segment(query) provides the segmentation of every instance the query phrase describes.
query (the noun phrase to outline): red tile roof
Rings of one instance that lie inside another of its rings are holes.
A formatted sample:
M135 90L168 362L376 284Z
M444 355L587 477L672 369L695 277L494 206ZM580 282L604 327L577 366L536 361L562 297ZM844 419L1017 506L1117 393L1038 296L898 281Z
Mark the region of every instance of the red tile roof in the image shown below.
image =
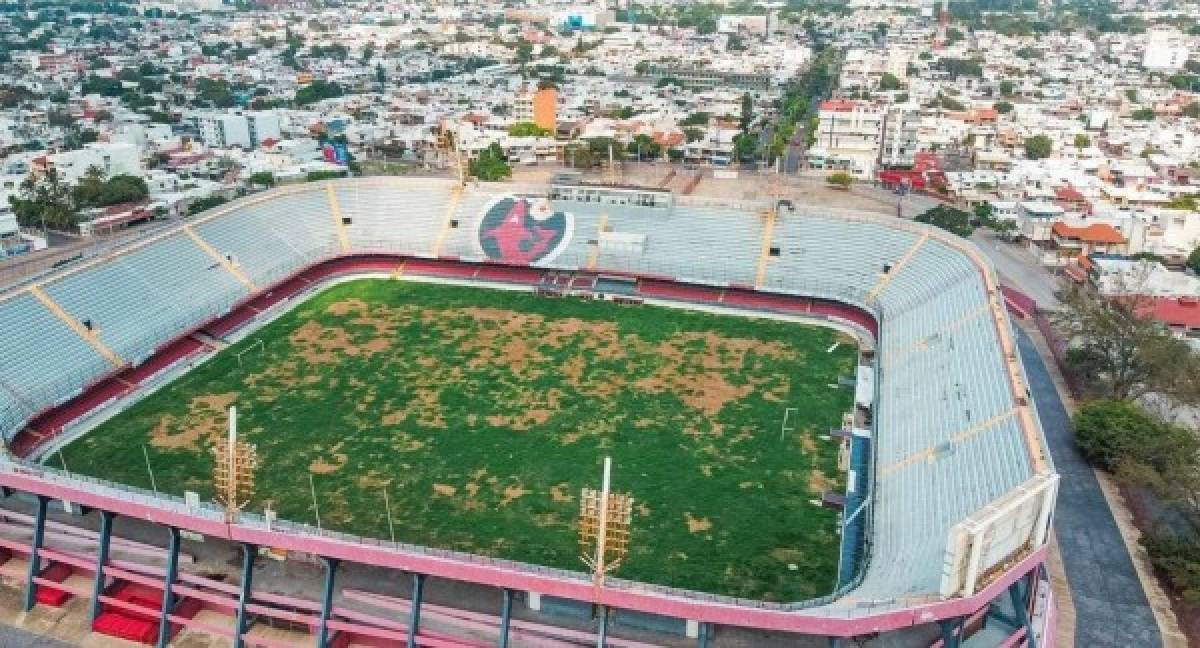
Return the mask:
M819 109L822 111L851 112L860 105L860 102L844 99L830 99L822 102Z
M1068 202L1086 202L1085 196L1071 186L1055 187L1055 195L1057 200Z
M1175 298L1158 298L1142 309L1143 313L1147 314L1157 321L1171 326L1184 327L1189 329L1200 328L1200 297L1177 297Z
M1126 242L1125 238L1114 228L1110 225L1104 224L1095 224L1084 227L1072 227L1061 221L1054 223L1052 230L1056 236L1093 243L1116 244L1121 244Z

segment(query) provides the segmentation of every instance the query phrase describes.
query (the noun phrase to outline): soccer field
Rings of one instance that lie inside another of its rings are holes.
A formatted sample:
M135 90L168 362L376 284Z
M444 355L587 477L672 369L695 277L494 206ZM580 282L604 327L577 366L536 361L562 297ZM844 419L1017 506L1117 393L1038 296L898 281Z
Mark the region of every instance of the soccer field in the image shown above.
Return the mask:
M583 571L577 537L580 488L599 486L601 459L609 454L614 460L613 488L635 497L630 554L617 577L762 600L791 601L827 594L834 585L839 543L835 513L814 503L826 489L844 490L835 442L822 438L852 405L852 391L838 386L838 377L853 374L857 348L850 338L836 331L789 322L438 284L364 278L334 285L101 425L62 451L68 470L150 488L142 448L146 450L160 490L178 494L191 489L211 499L212 444L223 436L228 405L238 406L240 434L259 448L258 496L247 509L260 512L268 501L283 519L316 524L309 479L314 481L322 526L387 539L391 534L383 500L387 492L396 540ZM781 437L781 421L788 406L795 430Z

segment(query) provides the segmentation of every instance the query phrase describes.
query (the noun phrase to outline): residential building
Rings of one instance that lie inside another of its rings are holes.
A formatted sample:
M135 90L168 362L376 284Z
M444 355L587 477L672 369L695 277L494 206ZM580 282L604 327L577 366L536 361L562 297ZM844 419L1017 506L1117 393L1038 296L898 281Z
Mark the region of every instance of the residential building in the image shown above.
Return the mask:
M258 147L266 140L278 140L281 136L279 115L269 112L238 112L234 113L199 113L195 118L200 140L207 146L214 148L240 148L249 149Z
M911 167L914 163L915 155L920 148L919 133L919 108L912 104L896 104L888 107L885 114L880 149L880 164L884 167Z
M533 91L522 91L514 98L512 116L518 122L531 122L542 128L552 132L556 132L557 122L558 92L555 87L548 87Z
M822 101L818 113L819 123L816 133L816 141L809 157L822 159L822 166L844 169L860 177L870 177L873 173L878 159L883 132L884 114L879 108L868 102L840 99Z

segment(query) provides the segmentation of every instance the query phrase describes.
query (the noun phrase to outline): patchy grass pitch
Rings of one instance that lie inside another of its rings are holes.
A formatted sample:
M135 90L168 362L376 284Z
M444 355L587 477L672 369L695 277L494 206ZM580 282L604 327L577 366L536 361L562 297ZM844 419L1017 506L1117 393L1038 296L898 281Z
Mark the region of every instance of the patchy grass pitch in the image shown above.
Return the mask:
M390 497L397 540L579 570L576 531L580 488L598 485L602 456L614 457L614 487L636 497L631 555L617 575L649 582L774 601L801 600L831 591L837 563L836 515L811 503L824 489L843 489L834 443L820 439L852 404L851 391L837 387L838 376L851 374L857 351L850 339L830 330L778 321L715 315L655 307L545 298L526 293L386 280L359 280L332 287L122 413L63 450L70 470L149 488L141 447L145 445L160 488L177 494L192 489L210 499L211 445L223 435L226 406L238 405L242 436L257 444L262 463L255 511L269 499L283 518L314 523L308 476L314 476L323 526L383 538L390 536L382 492ZM796 432L781 440L780 425L785 407L797 407ZM265 350L246 353L240 369L233 355L262 338Z

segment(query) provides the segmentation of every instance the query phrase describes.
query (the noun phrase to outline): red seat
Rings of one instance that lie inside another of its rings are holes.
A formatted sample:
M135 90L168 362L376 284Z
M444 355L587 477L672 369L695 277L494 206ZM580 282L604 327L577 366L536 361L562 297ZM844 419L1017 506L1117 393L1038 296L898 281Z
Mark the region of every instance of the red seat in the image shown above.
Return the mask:
M105 635L146 644L155 644L157 639L158 624L149 620L131 618L117 612L104 612L97 617L92 627L94 631Z

